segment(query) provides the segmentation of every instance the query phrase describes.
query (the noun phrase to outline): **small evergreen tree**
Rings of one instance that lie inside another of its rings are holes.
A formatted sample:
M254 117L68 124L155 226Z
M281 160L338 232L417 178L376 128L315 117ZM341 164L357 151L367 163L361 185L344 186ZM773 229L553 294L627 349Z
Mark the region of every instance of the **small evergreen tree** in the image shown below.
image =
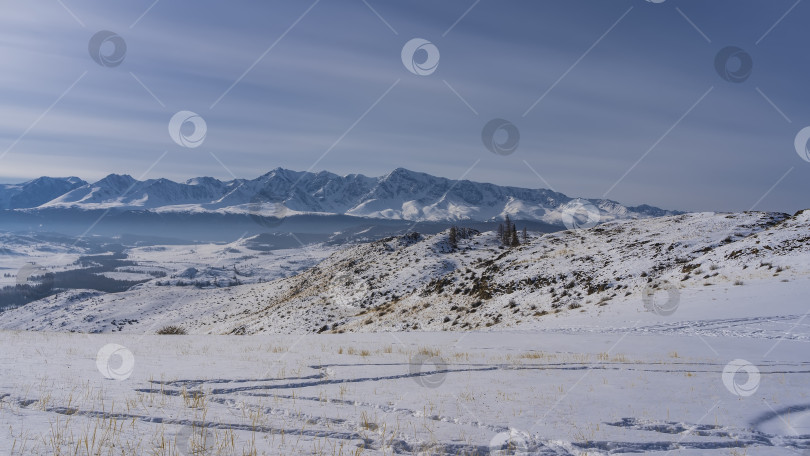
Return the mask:
M524 227L522 231L522 235L523 241L524 244L528 242L528 236L526 227Z
M452 249L456 250L458 246L457 241L457 228L454 226L452 226L449 231L449 243Z
M501 241L504 246L509 246L511 243L511 235L514 227L508 214L505 217L504 226L504 230L501 237Z
M520 245L516 228L513 224L513 229L512 229L510 245L511 247L515 247Z

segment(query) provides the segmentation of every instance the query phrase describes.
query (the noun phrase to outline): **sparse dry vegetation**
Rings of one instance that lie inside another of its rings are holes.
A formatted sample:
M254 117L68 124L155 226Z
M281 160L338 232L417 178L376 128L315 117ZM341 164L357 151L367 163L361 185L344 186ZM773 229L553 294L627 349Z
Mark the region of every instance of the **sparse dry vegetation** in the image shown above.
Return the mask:
M187 334L186 330L182 327L173 325L168 325L160 328L157 332L158 335L183 335Z

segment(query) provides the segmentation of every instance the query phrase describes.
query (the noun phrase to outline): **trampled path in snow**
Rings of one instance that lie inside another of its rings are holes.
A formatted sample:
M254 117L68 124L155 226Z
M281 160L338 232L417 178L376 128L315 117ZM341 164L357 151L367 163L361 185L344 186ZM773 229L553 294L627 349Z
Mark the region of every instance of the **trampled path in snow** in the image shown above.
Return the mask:
M752 338L771 340L792 340L806 342L810 341L810 321L804 313L794 315L779 315L756 317L746 317L704 320L690 320L652 325L623 327L581 327L559 328L548 330L566 333L581 333L585 332L623 334L697 335L711 337L726 336Z

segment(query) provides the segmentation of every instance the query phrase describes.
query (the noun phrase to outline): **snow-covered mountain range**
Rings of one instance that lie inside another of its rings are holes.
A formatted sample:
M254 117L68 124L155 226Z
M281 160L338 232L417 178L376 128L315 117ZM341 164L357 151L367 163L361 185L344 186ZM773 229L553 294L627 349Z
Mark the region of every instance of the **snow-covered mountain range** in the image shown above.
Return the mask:
M136 180L130 176L113 174L91 184L75 177L63 178L44 177L18 185L0 185L0 209L28 212L71 209L94 210L105 209L145 211L162 214L183 213L255 214L273 217L312 214L340 215L391 220L424 221L493 221L508 214L515 219L560 225L563 211L574 199L563 194L545 189L529 189L443 178L399 168L384 176L372 177L356 174L341 176L329 172L309 173L278 168L252 180L240 179L222 181L209 177L196 178L180 183L164 179ZM678 213L649 206L626 207L617 202L604 199L580 200L599 209L600 221L673 215Z

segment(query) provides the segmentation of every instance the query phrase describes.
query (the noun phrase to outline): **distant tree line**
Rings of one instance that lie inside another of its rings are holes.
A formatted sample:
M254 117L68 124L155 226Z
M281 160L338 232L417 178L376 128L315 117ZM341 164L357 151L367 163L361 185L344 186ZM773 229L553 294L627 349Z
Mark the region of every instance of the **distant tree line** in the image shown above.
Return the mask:
M520 237L522 237L523 244L528 242L528 236L527 229L524 227L519 238L517 227L511 220L508 214L507 214L503 223L499 224L497 231L498 238L504 246L511 247L516 247L521 244Z
M459 239L468 239L475 235L480 233L479 231L471 228L467 228L461 227L451 226L448 237L448 243L453 250L458 249L458 243Z
M0 311L12 309L40 299L45 298L54 294L52 283L52 274L46 274L43 278L44 282L36 285L23 285L7 286L0 289Z
M214 280L202 279L190 281L179 280L175 282L168 281L156 281L155 286L173 286L182 287L193 286L197 288L230 287L238 286L244 283L235 276L233 277L229 279L219 280L218 278L214 278ZM264 282L260 278L259 282Z
M28 303L54 295L61 291L72 289L88 289L108 293L117 293L125 291L135 285L149 281L147 280L118 280L104 276L103 273L115 271L117 268L126 266L131 267L138 264L126 260L126 255L119 252L109 255L81 256L74 264L83 268L64 271L49 272L39 276L32 276L28 278L32 283L5 287L0 289L0 311L22 306ZM151 271L147 274L156 277L166 276L163 271Z
M497 231L498 238L503 245L509 247L515 247L521 245L521 238L523 243L528 243L528 233L526 227L523 228L521 233L519 234L516 226L507 214L504 222L499 225ZM479 232L468 228L458 228L455 226L451 226L448 235L448 244L454 250L458 248L458 242L459 238L469 238L471 234Z

